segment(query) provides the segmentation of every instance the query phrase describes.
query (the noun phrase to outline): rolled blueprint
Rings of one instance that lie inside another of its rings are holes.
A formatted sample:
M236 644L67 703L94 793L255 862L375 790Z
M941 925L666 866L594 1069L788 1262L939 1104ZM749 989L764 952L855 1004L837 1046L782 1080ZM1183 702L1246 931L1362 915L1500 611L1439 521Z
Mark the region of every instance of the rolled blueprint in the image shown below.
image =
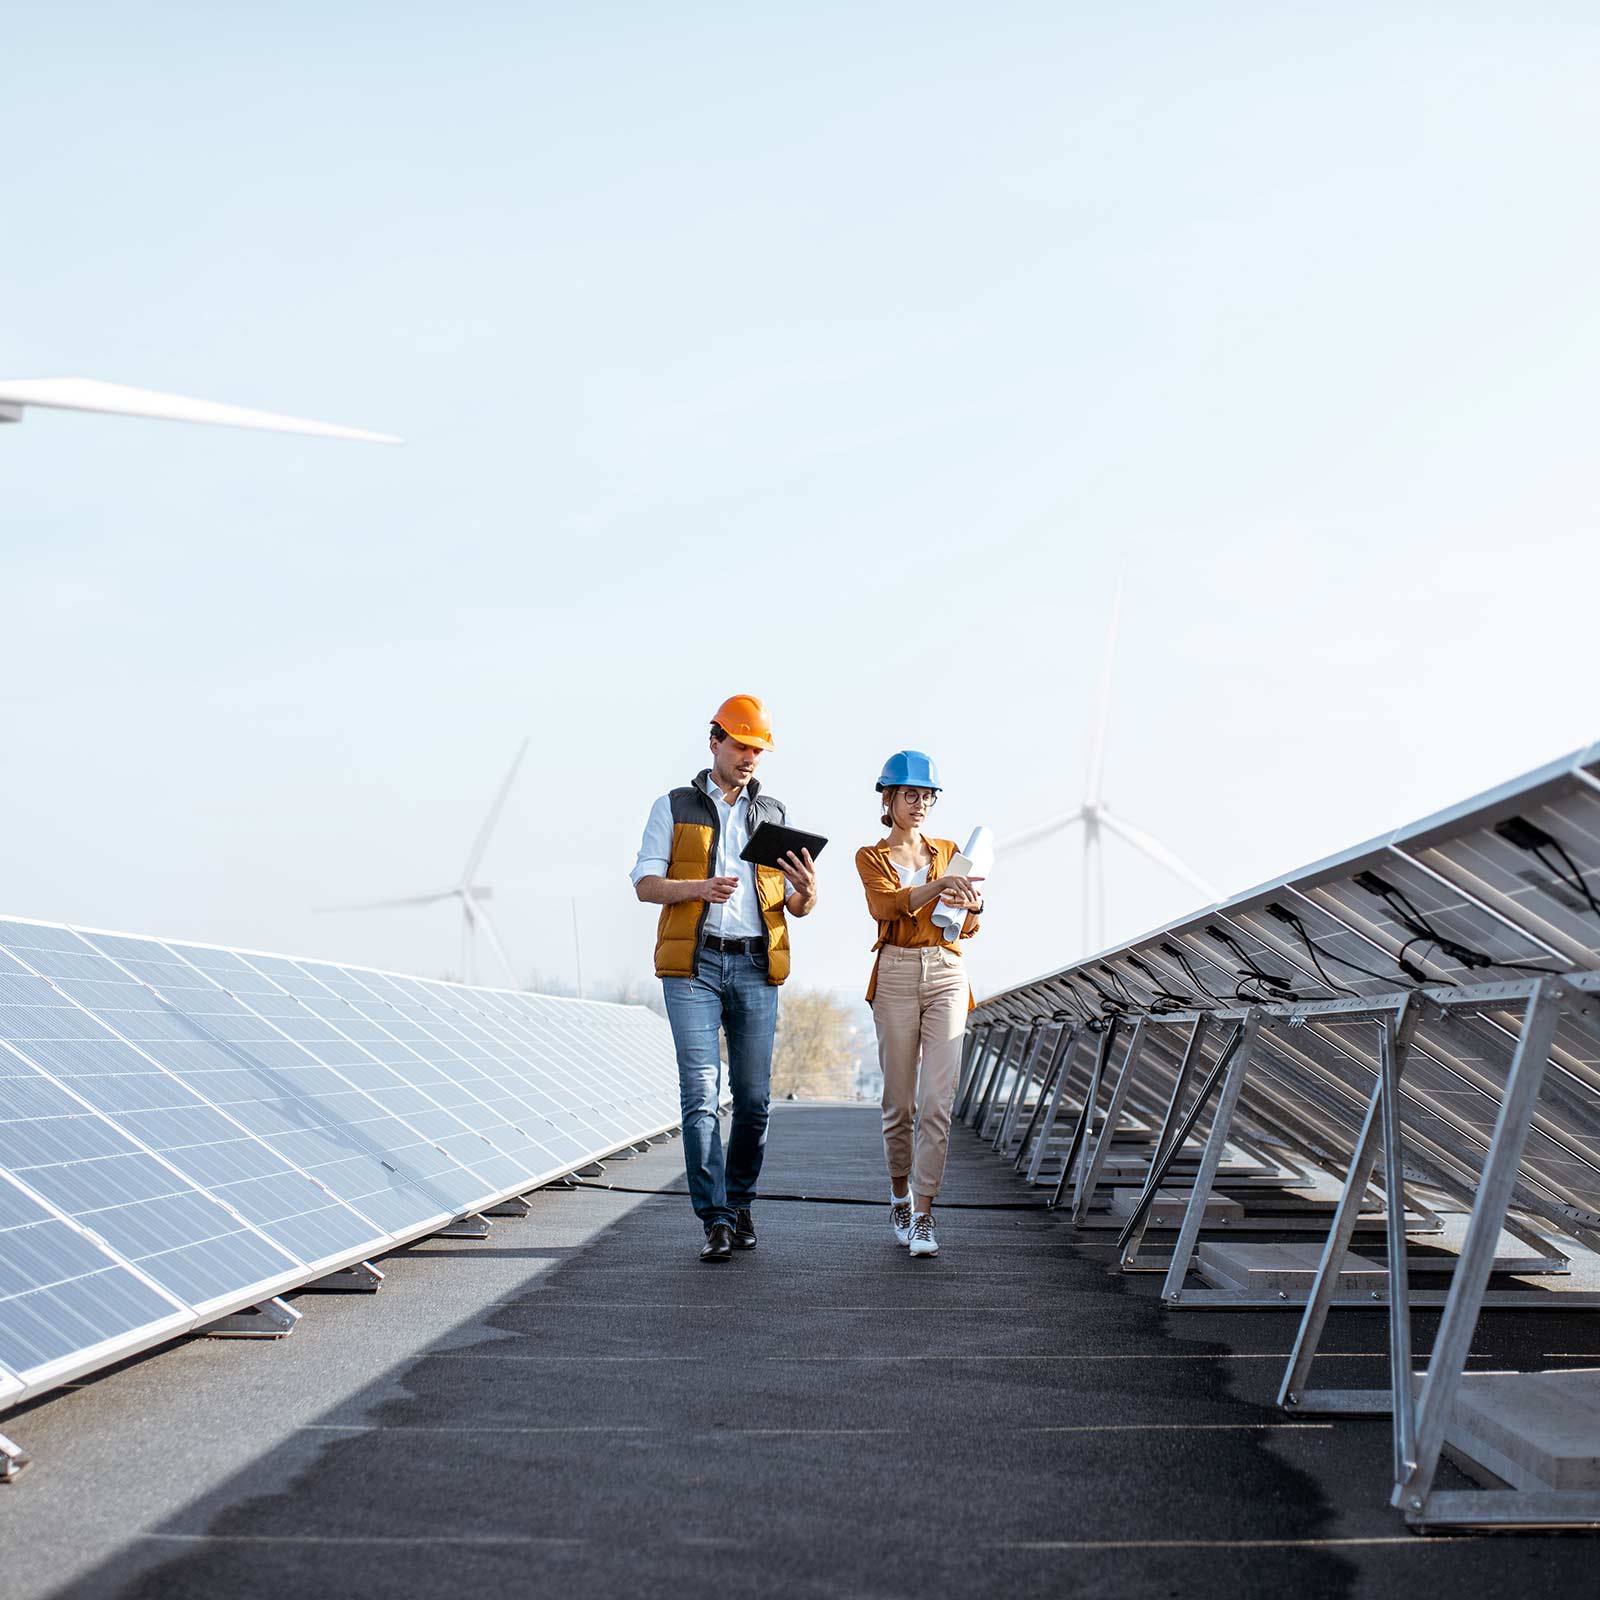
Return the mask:
M963 851L952 859L946 870L947 874L986 879L991 873L994 855L994 841L992 833L987 827L980 826L974 829ZM932 920L951 941L958 938L967 912L959 908L947 906L941 901L935 901Z

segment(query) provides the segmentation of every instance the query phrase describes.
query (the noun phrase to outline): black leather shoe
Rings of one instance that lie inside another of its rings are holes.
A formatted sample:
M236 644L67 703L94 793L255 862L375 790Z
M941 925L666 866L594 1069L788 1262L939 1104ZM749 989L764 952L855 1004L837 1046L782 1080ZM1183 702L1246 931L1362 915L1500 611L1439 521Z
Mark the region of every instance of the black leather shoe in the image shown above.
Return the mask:
M733 1232L733 1242L736 1247L747 1250L755 1248L758 1240L750 1208L739 1208L736 1213L736 1220Z
M703 1262L725 1262L731 1259L733 1236L733 1232L726 1224L718 1223L707 1230L706 1241L700 1253L699 1259Z

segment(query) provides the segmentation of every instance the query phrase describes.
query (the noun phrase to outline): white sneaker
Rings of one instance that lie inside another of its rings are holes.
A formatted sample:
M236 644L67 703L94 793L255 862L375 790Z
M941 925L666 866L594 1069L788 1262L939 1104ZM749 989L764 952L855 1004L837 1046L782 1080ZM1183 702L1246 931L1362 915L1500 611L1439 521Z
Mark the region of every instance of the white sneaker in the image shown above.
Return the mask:
M939 1247L934 1232L931 1213L914 1213L908 1241L910 1254L914 1257L937 1255Z
M909 1241L913 1217L911 1200L910 1196L896 1196L891 1192L889 1214L891 1226L899 1244L905 1245Z

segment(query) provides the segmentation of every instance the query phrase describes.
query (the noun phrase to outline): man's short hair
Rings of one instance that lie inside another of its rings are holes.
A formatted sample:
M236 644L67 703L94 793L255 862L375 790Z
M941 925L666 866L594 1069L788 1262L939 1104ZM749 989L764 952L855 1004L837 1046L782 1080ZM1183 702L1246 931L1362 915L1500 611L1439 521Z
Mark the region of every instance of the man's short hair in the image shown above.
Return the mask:
M710 736L713 742L720 744L729 737L727 731L718 723L714 721L710 725Z

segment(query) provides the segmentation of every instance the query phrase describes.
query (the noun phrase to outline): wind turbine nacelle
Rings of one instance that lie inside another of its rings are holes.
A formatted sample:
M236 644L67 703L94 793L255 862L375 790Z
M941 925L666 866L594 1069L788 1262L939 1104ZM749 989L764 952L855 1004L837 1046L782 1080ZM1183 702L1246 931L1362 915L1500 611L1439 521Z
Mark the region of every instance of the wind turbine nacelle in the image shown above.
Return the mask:
M466 892L475 901L482 902L493 898L493 888L467 885Z

